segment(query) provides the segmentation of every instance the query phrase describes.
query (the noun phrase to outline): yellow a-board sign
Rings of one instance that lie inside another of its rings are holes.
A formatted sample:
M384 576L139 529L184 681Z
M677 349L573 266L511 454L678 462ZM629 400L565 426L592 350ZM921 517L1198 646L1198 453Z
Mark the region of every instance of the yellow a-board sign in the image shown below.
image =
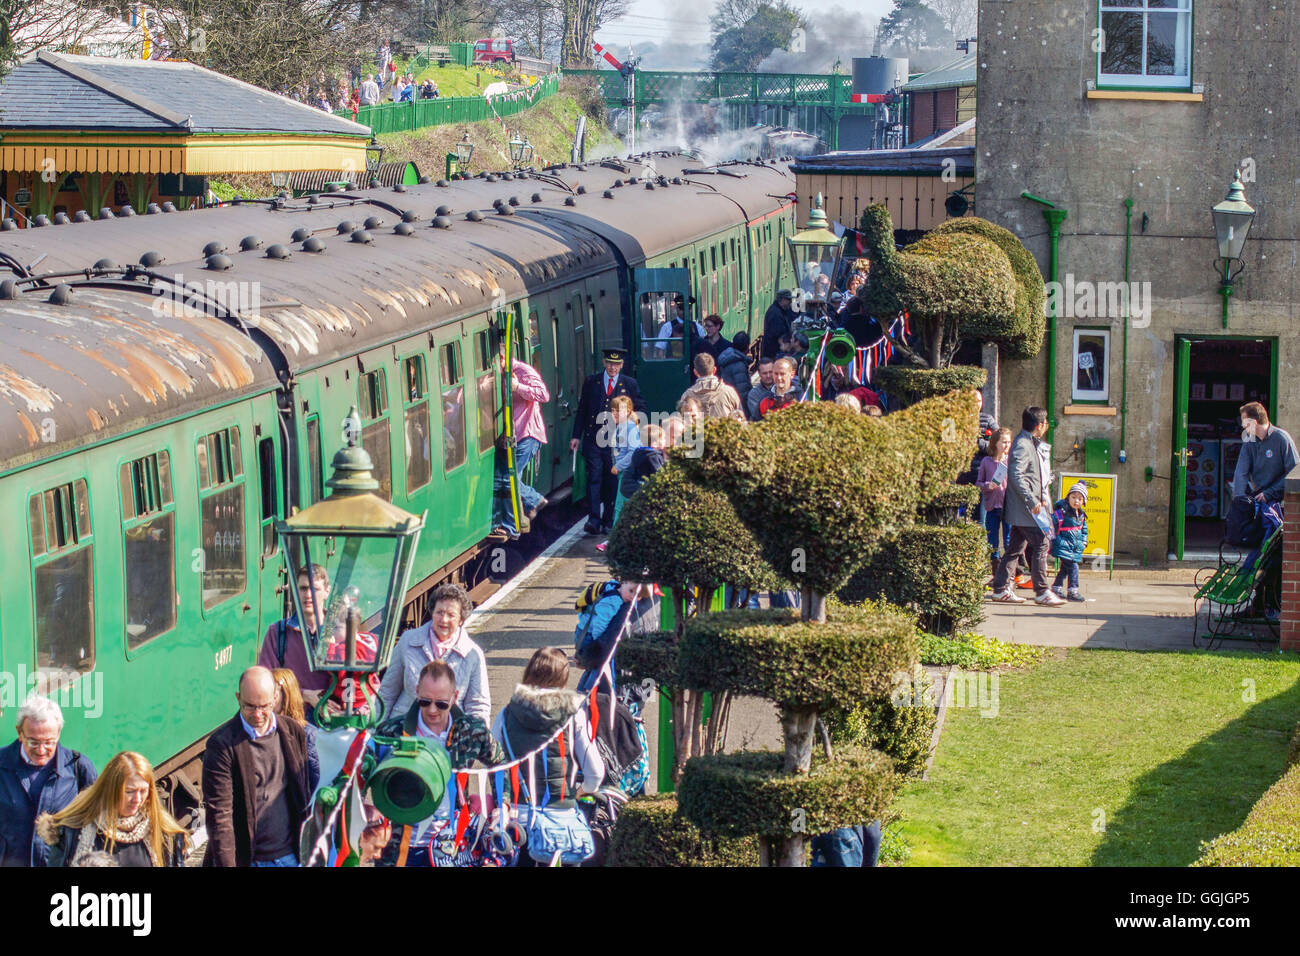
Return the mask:
M1060 473L1060 491L1056 500L1064 499L1069 488L1080 480L1089 489L1085 509L1088 529L1088 539L1084 552L1084 562L1100 557L1114 559L1114 525L1117 497L1117 474Z

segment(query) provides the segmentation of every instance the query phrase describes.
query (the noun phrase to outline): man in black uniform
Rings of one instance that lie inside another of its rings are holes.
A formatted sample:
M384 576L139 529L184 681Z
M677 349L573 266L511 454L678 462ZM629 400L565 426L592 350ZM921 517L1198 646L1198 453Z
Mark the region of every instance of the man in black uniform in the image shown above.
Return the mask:
M784 289L777 292L775 301L765 313L763 334L762 357L775 358L780 350L780 341L783 336L790 336L796 315L792 308L792 292Z
M570 444L571 450L577 450L580 444L586 466L589 516L584 529L588 534L608 534L613 523L618 476L612 474L613 460L612 451L602 434L607 421L609 402L615 396L625 395L632 400L636 412L644 414L647 409L635 379L621 375L625 355L621 349L608 349L603 352L605 371L588 376L584 383L574 421L574 431Z

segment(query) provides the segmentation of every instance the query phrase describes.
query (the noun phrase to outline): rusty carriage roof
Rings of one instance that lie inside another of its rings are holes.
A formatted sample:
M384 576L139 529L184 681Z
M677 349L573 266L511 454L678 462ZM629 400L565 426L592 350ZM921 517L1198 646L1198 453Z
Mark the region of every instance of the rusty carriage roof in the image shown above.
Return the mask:
M4 470L277 386L282 376L308 370L614 266L618 255L631 265L730 223L760 217L784 206L789 174L770 165L742 164L734 171L708 171L687 157L658 156L640 160L394 189L367 189L275 203L249 203L181 214L147 215L2 233L0 255L18 277L39 261L0 304L0 469ZM66 304L50 301L54 282L68 282L74 292Z

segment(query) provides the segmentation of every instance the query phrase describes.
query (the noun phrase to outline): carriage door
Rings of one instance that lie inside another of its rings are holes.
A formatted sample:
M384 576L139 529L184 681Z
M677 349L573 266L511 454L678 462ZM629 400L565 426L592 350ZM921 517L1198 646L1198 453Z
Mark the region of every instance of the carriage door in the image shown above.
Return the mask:
M259 633L264 633L271 623L281 618L286 609L285 601L289 598L286 587L287 570L281 556L275 529L275 520L285 515L286 490L285 485L283 436L274 394L261 396L254 401L254 426L253 431L255 458L256 512L258 527L256 564L259 575L260 618Z
M690 293L689 271L683 268L633 269L633 308L635 335L630 364L649 411L673 411L682 392L690 385L689 355L693 332L688 305ZM683 308L682 331L676 332L671 324L680 304Z

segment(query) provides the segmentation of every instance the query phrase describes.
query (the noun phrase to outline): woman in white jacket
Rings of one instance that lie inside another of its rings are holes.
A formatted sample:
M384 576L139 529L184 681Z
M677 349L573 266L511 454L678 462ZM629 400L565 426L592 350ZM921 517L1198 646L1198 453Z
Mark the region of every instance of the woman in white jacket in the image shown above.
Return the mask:
M388 715L404 714L415 699L420 671L432 660L445 660L455 675L458 705L468 714L488 723L492 716L485 656L480 646L470 638L464 626L473 608L473 603L464 588L450 583L438 586L433 593L433 609L430 620L419 627L405 631L399 638L388 669L381 684L379 694Z

